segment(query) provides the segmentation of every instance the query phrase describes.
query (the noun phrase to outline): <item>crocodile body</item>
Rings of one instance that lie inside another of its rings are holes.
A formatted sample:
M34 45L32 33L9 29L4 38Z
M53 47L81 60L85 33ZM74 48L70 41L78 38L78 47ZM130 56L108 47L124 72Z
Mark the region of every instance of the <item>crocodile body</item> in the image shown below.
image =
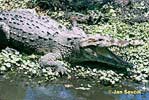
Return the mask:
M68 30L65 26L46 16L39 16L27 10L13 10L11 11L1 11L0 14L0 45L4 46L8 46L28 53L36 53L43 54L39 61L40 65L45 67L46 66L54 66L55 70L59 72L64 73L66 72L64 65L61 61L62 60L69 61L67 62L74 63L79 62L92 61L99 62L118 67L119 68L126 67L130 67L131 65L114 54L106 47L117 45L118 45L113 39L103 36L98 36L100 35L95 36L91 35L89 36L82 31L82 30L75 26L71 29L73 30ZM120 45L122 45L122 42L121 43L119 42Z

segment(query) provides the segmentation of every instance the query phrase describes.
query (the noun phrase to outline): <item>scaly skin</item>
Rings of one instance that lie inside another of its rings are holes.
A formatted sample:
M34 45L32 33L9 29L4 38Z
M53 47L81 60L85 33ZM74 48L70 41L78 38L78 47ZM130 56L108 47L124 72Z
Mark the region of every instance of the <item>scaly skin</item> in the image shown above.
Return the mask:
M7 46L29 53L36 53L43 54L43 55L39 60L40 65L44 67L54 67L56 71L61 73L63 74L67 72L65 67L61 60L64 60L72 63L90 61L92 61L104 63L114 66L117 68L124 68L132 66L132 65L123 60L119 57L112 53L107 47L112 46L124 46L129 44L129 42L119 41L114 41L112 38L104 36L96 35L98 36L92 35L87 35L84 31L80 29L76 26L73 27L72 30L68 30L65 26L46 16L39 16L35 14L32 10L23 10L1 11L0 14L0 45Z

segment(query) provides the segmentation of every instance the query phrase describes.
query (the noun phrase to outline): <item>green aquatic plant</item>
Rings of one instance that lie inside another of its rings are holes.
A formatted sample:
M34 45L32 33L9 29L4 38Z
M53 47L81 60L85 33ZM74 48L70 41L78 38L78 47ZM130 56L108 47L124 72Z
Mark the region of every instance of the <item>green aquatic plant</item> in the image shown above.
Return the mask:
M126 60L133 63L135 65L133 69L128 69L129 75L125 75L121 73L117 73L116 71L112 70L92 69L80 66L74 67L69 67L71 72L73 75L69 77L75 76L77 78L81 78L90 80L91 79L95 80L100 83L105 84L114 84L119 82L124 79L128 79L139 82L146 82L149 78L149 60L148 62L149 56L148 58L149 52L149 22L147 21L143 21L141 22L130 20L137 17L140 13L135 13L141 11L142 16L143 15L148 16L148 12L149 12L147 4L149 3L145 2L141 1L139 1L144 3L139 3L133 4L127 7L119 7L108 4L107 4L103 6L99 9L90 9L86 11L82 10L84 11L76 12L75 10L66 11L70 13L71 14L65 13L67 12L65 11L60 11L57 9L51 11L51 8L47 11L49 16L53 18L62 23L70 28L72 27L70 20L71 15L72 17L72 13L73 11L73 16L78 16L80 19L76 22L78 22L78 27L82 28L86 33L91 34L98 34L109 35L115 38L122 39L130 40L137 39L143 40L145 44L141 46L135 47L121 48L121 49L116 47L110 48L113 51L122 57ZM52 69L41 68L38 63L38 55L28 55L20 53L18 51L11 49L5 49L0 52L0 73L4 75L8 75L10 78L14 72L16 75L20 75L31 79L34 78L39 78L39 82L56 79L59 77L57 73L53 73ZM29 8L26 4L30 1L28 0L21 0L16 2L16 0L0 0L0 9L2 10L6 9ZM31 0L35 3L41 0ZM55 8L57 3L53 3L53 4ZM44 3L48 3L48 0L44 0L47 1ZM55 0L55 2L59 1ZM132 8L134 9L129 9ZM136 9L138 10L133 10Z

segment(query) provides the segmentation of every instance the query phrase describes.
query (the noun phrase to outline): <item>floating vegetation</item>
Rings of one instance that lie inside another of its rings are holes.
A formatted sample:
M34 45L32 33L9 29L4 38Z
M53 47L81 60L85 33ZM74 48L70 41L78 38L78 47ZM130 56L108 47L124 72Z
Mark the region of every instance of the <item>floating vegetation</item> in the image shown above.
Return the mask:
M118 7L112 4L106 4L98 9L92 8L85 11L79 12L76 10L71 10L67 12L63 10L56 10L47 9L46 14L67 26L70 28L71 26L70 18L73 16L77 16L78 27L83 28L86 33L91 34L98 34L109 35L115 38L122 39L131 40L138 39L143 40L145 44L141 46L135 47L119 48L115 47L109 48L120 56L127 61L133 63L135 66L131 69L127 69L128 74L119 73L113 70L106 70L79 66L73 67L67 66L70 71L70 76L67 76L67 79L70 79L74 77L78 79L78 78L90 80L96 80L97 83L108 85L113 85L120 82L125 79L132 80L136 82L147 82L149 79L149 24L148 19L144 20L140 19L140 21L136 21L137 16L148 16L149 13L148 6L145 6L149 3L142 2L146 0L142 0L137 3L132 3L131 5L123 7L122 6ZM38 78L38 82L41 83L47 81L54 80L60 77L59 73L55 73L49 68L41 68L38 63L39 55L27 55L10 48L5 48L0 53L0 73L3 77L8 78L14 76L32 79L34 78ZM30 8L34 7L31 1L39 1L37 0L0 0L0 10L6 10L22 8ZM35 9L37 9L39 7L35 6ZM133 11L128 9L133 8ZM141 13L138 12L141 11Z

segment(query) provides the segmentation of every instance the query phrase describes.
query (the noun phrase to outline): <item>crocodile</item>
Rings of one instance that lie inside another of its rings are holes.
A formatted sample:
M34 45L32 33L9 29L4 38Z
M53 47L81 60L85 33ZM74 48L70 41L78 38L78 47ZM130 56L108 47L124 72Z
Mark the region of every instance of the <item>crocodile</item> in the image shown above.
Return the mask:
M133 45L135 43L129 41L114 39L108 36L103 36L98 34L96 35L86 34L82 29L75 25L71 29L65 28L67 27L63 25L52 19L48 16L41 16L37 14L34 10L28 9L19 9L15 10L6 10L0 11L0 45L1 47L5 47L7 46L18 50L23 52L30 53L35 53L40 54L42 55L40 59L39 58L39 63L41 67L48 67L53 68L55 72L63 73L61 74L67 73L66 64L62 61L65 61L74 64L74 63L83 62L89 62L87 61L97 62L113 66L116 68L123 68L132 67L132 64L127 62L112 52L108 47L116 46L120 47L124 47L129 45Z

